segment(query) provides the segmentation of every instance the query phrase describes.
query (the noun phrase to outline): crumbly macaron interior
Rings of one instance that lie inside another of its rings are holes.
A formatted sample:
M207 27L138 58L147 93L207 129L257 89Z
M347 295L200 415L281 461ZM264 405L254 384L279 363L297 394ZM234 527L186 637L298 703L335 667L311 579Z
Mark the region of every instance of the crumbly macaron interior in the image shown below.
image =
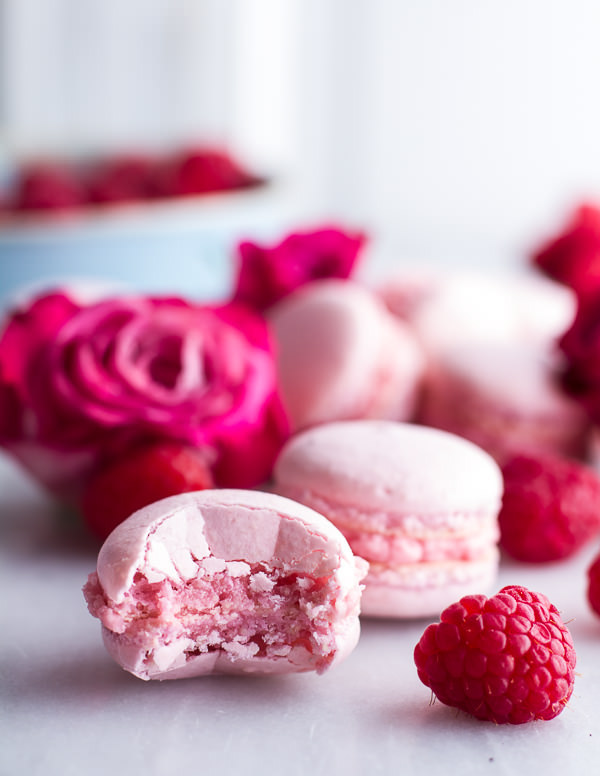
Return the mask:
M109 600L102 589L96 573L90 575L84 590L90 613L99 618L103 625L125 643L146 649L145 667L165 672L172 665L204 653L220 650L232 660L261 657L277 660L293 660L295 652L302 651L301 661L309 669L323 670L333 658L336 644L333 628L332 606L344 610L344 602L335 600L340 590L332 577L319 578L293 573L289 569L272 567L263 562L250 564L242 561L226 561L211 557L198 562L198 575L180 584L166 578L152 583L139 571L135 574L133 583L120 604Z
M488 555L490 548L496 545L499 535L497 516L497 507L466 512L451 512L424 515L378 510L372 510L329 500L312 491L287 486L281 490L287 496L307 505L325 515L344 535L355 554L371 563L381 563L391 565L440 562L445 561L474 561Z

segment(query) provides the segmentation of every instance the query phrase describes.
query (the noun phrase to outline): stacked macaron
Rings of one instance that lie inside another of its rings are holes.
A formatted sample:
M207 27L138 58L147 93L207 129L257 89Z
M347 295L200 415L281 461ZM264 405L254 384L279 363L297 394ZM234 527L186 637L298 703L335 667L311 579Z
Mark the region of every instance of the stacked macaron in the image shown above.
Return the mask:
M353 551L370 563L361 606L365 615L389 617L414 617L434 614L456 598L476 590L486 590L495 578L498 562L498 516L502 492L502 474L493 459L480 448L452 434L417 425L380 421L350 421L323 425L296 435L284 448L274 468L277 491L324 514L345 535Z
M416 302L411 307L406 300L406 289L416 285L410 272L405 281L401 275L381 292L389 308L403 315L427 354L427 367L419 422L456 433L481 446L501 461L513 453L538 452L579 457L585 456L588 442L588 422L580 406L564 392L558 383L560 363L556 350L556 340L572 322L576 308L576 298L570 289L539 276L523 274L431 273L421 275Z

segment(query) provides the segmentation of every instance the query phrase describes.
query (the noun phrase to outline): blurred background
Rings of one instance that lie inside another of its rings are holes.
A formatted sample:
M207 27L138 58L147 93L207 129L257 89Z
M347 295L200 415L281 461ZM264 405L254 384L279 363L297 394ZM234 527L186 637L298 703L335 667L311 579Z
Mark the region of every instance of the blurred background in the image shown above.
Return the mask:
M130 152L154 153L196 144L221 147L273 183L264 190L186 207L181 214L171 209L100 222L53 225L3 223L0 227L1 284L4 292L20 281L67 271L112 270L108 255L120 257L112 269L135 279L144 263L144 283L162 282L166 255L183 272L201 261L206 292L217 294L227 282L227 264L219 258L239 237L279 235L284 229L334 220L365 229L372 237L373 266L384 272L396 264L423 261L486 265L521 261L534 244L558 227L578 201L598 198L600 187L600 110L598 103L600 5L593 0L419 0L13 0L0 0L0 179L8 186L17 164L32 157L74 157Z

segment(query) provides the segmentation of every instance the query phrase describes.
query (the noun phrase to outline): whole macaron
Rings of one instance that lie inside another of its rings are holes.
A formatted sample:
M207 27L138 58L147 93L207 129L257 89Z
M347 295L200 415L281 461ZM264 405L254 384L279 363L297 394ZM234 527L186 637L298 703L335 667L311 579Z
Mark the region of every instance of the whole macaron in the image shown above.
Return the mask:
M554 355L532 343L506 344L464 344L447 350L440 355L428 375L419 419L422 423L463 436L483 448L501 462L516 454L542 454L584 457L588 442L589 422L583 410L575 400L562 391L557 378L558 366Z
M457 345L470 344L505 344L525 342L548 348L572 323L577 305L576 297L572 290L539 275L513 272L463 272L440 272L436 283L431 279L427 290L420 293L421 303L415 306L409 320L418 338L431 358L435 359L439 353ZM386 297L388 304L393 304L392 282L390 282Z
M294 431L331 421L362 418L412 419L417 409L425 366L424 353L409 328L394 318L377 296L366 288L348 281L326 280L308 284L284 299L269 312L276 343L278 378L283 400Z
M370 562L361 607L363 614L384 617L415 617L435 614L455 599L470 592L489 588L495 579L498 562L498 516L502 493L502 476L499 467L489 455L472 443L446 432L413 424L364 420L326 424L300 433L287 442L275 465L275 490L322 513L343 532L354 552Z

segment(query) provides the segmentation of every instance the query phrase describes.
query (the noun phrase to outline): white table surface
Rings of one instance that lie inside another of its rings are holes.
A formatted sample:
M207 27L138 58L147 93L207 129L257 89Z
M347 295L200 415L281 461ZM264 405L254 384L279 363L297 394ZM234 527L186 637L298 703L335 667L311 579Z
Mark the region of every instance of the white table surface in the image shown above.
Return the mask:
M597 547L591 547L572 561L539 567L503 562L497 587L516 582L547 594L569 622L579 659L574 694L565 711L553 721L516 726L487 724L430 700L430 693L417 678L411 653L428 621L364 621L359 646L345 662L322 676L311 674L276 677L215 677L167 682L143 682L124 672L107 656L101 643L99 623L88 614L80 588L94 567L97 547L77 524L59 517L49 500L8 460L0 456L0 775L81 776L132 774L274 774L324 776L339 774L537 774L598 774L600 766L600 621L589 611L585 597L585 570Z

